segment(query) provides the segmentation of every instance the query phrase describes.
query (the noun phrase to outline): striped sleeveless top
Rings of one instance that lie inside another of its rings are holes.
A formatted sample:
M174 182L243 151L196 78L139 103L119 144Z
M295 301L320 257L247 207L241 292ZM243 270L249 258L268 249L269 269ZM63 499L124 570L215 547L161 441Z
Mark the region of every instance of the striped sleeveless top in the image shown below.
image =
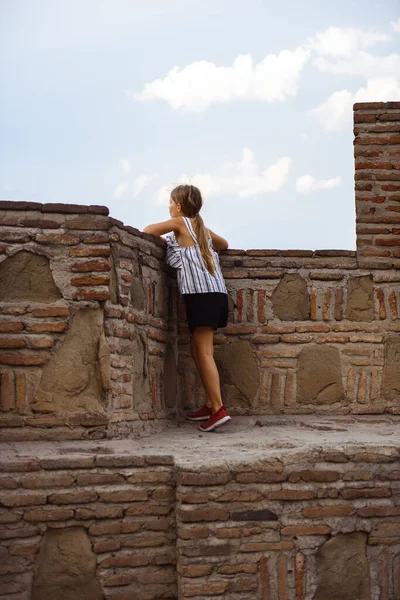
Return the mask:
M171 266L177 269L177 274L178 286L181 294L205 293L214 292L227 293L226 287L220 267L218 253L212 248L212 238L208 231L209 245L214 260L216 275L212 276L207 269L202 258L199 244L196 235L189 218L183 217L189 232L195 243L195 246L185 247L181 246L177 241L174 233L168 234L165 238L167 243L167 247L165 261Z

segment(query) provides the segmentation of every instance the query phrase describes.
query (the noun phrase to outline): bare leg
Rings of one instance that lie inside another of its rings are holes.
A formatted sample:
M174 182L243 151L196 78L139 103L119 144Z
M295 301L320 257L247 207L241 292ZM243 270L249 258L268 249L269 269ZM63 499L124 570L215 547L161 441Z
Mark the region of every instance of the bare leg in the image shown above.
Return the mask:
M213 413L217 412L221 408L222 404L219 373L213 355L213 329L210 327L196 327L192 335L193 343L197 360L196 364L198 368L206 393L208 399L211 405Z
M190 345L190 349L192 357L195 363L201 378L203 385L203 386L206 391L206 405L208 408L212 408L212 404L206 389L206 387L203 380L202 373L201 373L199 360L197 356L196 347L194 343L194 339L192 334Z

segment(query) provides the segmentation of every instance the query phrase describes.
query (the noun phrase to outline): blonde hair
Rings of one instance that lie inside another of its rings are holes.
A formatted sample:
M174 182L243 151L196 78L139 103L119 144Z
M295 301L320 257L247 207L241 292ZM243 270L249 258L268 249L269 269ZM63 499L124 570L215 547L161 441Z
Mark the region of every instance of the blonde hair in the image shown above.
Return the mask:
M194 218L194 228L199 245L203 261L209 273L214 277L216 273L214 259L209 246L209 241L203 220L199 213L202 206L203 202L200 190L196 186L190 185L179 185L172 190L171 197L174 202L181 205L183 214L187 217Z

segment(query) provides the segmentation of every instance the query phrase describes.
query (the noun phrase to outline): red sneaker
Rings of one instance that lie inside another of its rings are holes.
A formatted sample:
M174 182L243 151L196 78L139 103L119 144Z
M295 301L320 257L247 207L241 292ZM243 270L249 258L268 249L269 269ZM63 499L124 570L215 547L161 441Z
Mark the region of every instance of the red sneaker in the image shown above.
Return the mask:
M222 406L216 413L212 414L210 418L208 419L206 423L199 425L199 429L204 432L208 432L213 430L232 419L228 414L224 406Z
M186 419L194 421L208 421L212 414L212 409L204 405L204 406L196 411L190 412L186 414Z

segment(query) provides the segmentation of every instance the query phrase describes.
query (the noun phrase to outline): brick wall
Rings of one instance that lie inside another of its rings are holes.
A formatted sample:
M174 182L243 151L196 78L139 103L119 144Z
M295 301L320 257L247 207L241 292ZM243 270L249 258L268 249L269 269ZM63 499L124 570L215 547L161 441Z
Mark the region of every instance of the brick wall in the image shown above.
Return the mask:
M398 597L399 549L398 464L398 451L380 449L363 451L356 447L340 451L325 451L266 460L238 465L223 465L199 472L181 470L178 475L177 498L177 552L180 598L199 599L212 596L243 600L302 600L314 598L367 598L385 600ZM334 539L336 555L328 555L325 563L318 558ZM355 551L359 561L366 561L361 575L351 556ZM325 569L335 574L334 562L337 573L331 577L329 590L324 575ZM344 555L344 564L339 566L339 554ZM368 585L362 592L363 578Z
M304 452L276 452L274 456L261 456L250 462L222 463L192 471L185 466L174 466L172 457L88 454L3 460L0 482L0 597L16 600L28 600L33 583L35 562L37 574L39 548L43 547L46 531L84 530L88 536L92 553L96 555L96 572L105 597L110 600L177 598L198 600L215 596L238 600L305 600L325 597L327 587L339 590L341 600L353 600L362 588L366 598L385 600L398 597L400 528L399 523L399 453L395 446L364 447L349 445L344 448L309 449ZM332 560L344 562L336 573L330 567Z
M354 143L357 236L357 250L359 259L363 265L378 264L383 268L393 266L399 269L400 261L400 102L389 102L387 103L359 103L354 106L354 129L355 139Z
M398 415L400 378L395 357L400 351L400 278L398 270L400 262L400 102L356 104L354 113L355 193L357 221L357 250L227 250L220 257L230 297L229 325L215 336L215 352L220 369L224 402L234 414L329 412L375 413L390 412ZM188 330L181 314L179 346L179 364L181 397L184 406L191 407L204 400L204 391L190 355ZM329 363L333 368L318 380L318 372ZM307 387L306 379L314 383Z
M205 395L189 351L189 337L173 271L164 264L165 243L109 217L107 207L7 202L0 202L0 440L19 440L121 437L162 425L167 416L201 403ZM215 336L215 355L220 369L224 401L233 414L298 413L326 412L339 413L398 413L400 377L396 363L400 347L400 278L398 272L398 209L400 103L356 104L355 109L355 136L357 236L357 250L229 250L219 255L229 291L229 326Z
M176 329L174 315L175 283L164 262L164 243L110 218L107 207L45 204L0 201L0 378L1 439L8 440L99 438L107 436L121 436L144 429L149 422L164 422L168 410L175 410L177 400L173 376L176 351ZM172 376L164 380L164 360L172 367Z
M30 600L34 573L34 564L45 532L53 529L84 528L97 561L97 575L106 598L110 600L125 600L135 594L135 598L176 598L175 517L174 469L172 457L115 455L69 456L4 462L0 479L0 597L22 600Z

